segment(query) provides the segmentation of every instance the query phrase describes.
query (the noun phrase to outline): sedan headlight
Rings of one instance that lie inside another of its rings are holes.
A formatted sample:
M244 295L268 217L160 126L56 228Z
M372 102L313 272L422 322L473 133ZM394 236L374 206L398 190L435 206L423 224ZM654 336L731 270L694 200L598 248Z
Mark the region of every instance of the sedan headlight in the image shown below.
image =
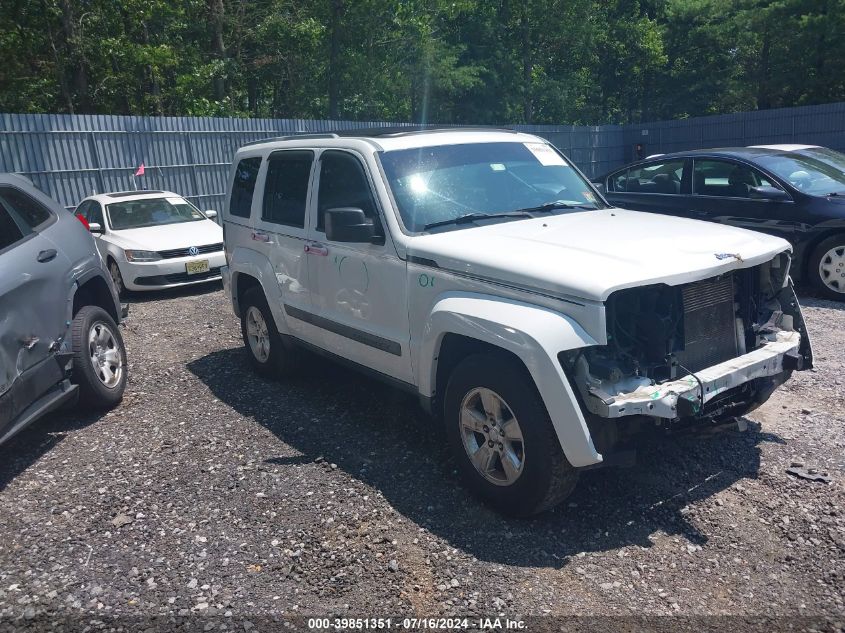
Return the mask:
M162 258L157 252L144 250L124 250L127 261L132 262L149 262L161 260Z

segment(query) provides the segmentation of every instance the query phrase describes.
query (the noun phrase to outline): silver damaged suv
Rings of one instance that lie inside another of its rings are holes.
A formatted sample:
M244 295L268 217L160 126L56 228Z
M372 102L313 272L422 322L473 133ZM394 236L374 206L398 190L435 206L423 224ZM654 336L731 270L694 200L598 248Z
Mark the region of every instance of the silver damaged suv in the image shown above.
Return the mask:
M0 173L0 444L28 425L59 406L77 401L83 406L99 409L111 408L120 402L127 381L126 353L118 325L125 313L120 304L109 275L95 247L93 238L80 221L38 190L26 178Z

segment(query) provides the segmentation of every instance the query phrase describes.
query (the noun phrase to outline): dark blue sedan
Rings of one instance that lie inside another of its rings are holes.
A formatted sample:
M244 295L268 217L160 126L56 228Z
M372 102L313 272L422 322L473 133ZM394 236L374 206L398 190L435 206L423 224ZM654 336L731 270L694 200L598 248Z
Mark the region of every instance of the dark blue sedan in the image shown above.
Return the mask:
M690 151L653 156L595 179L594 182L612 204L624 208L719 222L781 236L793 244L792 278L812 283L828 298L845 300L845 154L824 147L801 145L772 145Z

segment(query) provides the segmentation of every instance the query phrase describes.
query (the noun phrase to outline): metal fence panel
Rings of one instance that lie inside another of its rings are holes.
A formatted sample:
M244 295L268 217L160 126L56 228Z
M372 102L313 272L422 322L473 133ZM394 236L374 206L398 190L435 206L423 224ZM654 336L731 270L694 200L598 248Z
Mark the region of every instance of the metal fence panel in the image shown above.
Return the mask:
M229 164L237 148L246 143L268 137L307 132L327 132L344 129L411 125L406 123L286 119L262 119L41 114L0 114L0 171L20 172L66 207L72 208L80 199L95 192L162 188L177 191L204 208L222 209ZM819 144L845 151L845 102L822 105L621 126L515 125L513 129L546 138L565 153L590 178L614 169L635 158L634 145L641 144L646 155L700 148L785 142ZM134 180L133 174L142 161L147 174Z

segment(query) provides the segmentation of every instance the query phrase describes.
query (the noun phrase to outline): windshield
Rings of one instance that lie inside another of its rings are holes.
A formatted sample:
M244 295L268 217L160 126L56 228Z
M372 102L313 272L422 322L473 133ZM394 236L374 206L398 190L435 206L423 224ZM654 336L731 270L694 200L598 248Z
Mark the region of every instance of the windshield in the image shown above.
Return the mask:
M756 159L758 163L790 183L799 190L807 194L824 196L833 193L841 194L845 193L845 155L830 149L820 148L803 150L800 152L761 156Z
M196 221L206 219L205 215L187 201L181 198L149 198L151 199L134 200L106 205L109 220L112 230L120 230Z
M578 211L604 206L592 192L590 186L554 148L544 143L499 142L436 146L384 152L379 155L404 224L409 231L418 232L435 223L446 222L469 214L489 215L524 210L538 211L537 207L553 203L561 203L546 211L558 213L571 212L567 207L578 207ZM465 227L466 223L444 226L443 230ZM522 216L506 216L502 221Z

